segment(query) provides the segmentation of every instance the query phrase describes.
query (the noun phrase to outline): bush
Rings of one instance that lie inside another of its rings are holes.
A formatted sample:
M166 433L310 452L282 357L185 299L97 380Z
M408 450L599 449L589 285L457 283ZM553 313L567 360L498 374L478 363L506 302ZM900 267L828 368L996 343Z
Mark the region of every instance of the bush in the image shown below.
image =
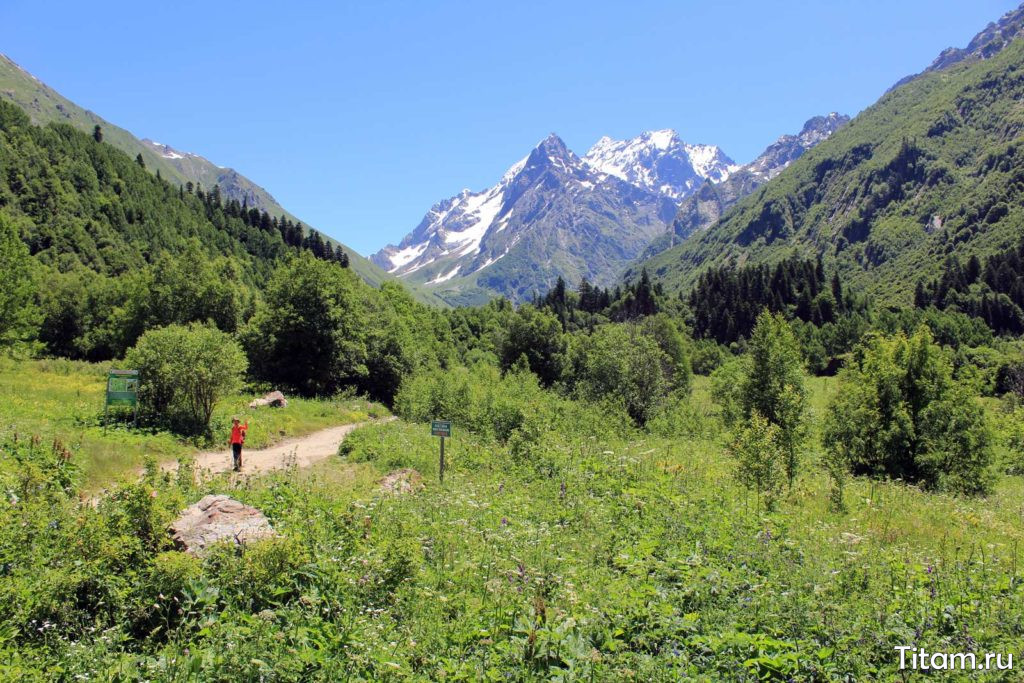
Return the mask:
M240 346L228 335L209 325L171 325L146 332L126 357L126 362L140 373L139 397L143 414L149 419L181 432L192 434L208 433L213 408L220 398L238 389L248 362Z
M922 325L910 340L900 333L892 337L870 336L857 351L854 363L841 373L841 389L829 407L824 430L824 442L832 460L854 474L890 477L923 484L927 488L966 493L983 493L991 488L991 480L988 468L992 460L992 438L981 408L965 389L954 384L950 362L935 343L928 328Z
M789 324L781 315L764 312L759 316L750 341L751 356L749 368L742 384L740 401L744 418L751 420L756 414L779 427L779 442L786 451L786 474L791 487L797 474L799 450L805 435L806 424L803 362L799 344Z
M740 431L730 447L730 452L736 462L736 478L743 485L757 493L759 502L763 497L766 509L772 510L780 493L786 476L788 456L788 445L783 437L781 428L767 420L755 412Z
M655 337L643 333L639 326L631 324L611 324L600 327L589 337L577 338L572 350L575 388L584 397L593 401L612 400L621 404L637 425L643 426L659 412L672 386L673 360L664 352ZM689 386L689 373L685 374L685 386Z
M708 376L728 361L730 357L725 349L713 340L703 339L693 341L691 348L691 364L693 373L702 376Z
M1024 407L1017 405L1001 410L999 432L1003 448L1005 452L1001 467L1006 474L1015 475L1024 475Z
M711 375L711 394L714 401L719 406L722 420L726 427L732 427L739 422L743 415L743 397L742 393L743 379L747 375L749 359L745 358L734 358L725 363L714 371Z
M561 323L551 312L539 310L530 305L524 305L512 316L499 348L501 367L504 372L511 369L524 355L531 371L538 376L544 386L550 386L559 379L562 373L563 355L565 351L565 343Z

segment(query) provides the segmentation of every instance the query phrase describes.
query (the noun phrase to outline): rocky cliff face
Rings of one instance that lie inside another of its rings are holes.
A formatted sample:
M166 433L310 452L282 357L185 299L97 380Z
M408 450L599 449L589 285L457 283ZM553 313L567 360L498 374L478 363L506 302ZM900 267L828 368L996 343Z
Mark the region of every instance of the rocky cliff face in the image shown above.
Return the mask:
M992 58L1013 41L1024 33L1024 5L1006 13L997 21L989 24L981 31L963 48L950 47L941 52L924 71L905 77L892 86L891 90L928 73L945 70L954 65L967 61L978 61Z

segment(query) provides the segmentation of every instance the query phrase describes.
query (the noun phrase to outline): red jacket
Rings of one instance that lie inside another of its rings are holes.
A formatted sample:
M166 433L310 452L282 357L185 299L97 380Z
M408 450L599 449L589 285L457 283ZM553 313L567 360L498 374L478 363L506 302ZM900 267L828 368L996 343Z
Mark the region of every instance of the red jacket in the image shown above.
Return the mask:
M248 425L246 421L245 425L233 425L230 440L230 444L244 444L246 432Z

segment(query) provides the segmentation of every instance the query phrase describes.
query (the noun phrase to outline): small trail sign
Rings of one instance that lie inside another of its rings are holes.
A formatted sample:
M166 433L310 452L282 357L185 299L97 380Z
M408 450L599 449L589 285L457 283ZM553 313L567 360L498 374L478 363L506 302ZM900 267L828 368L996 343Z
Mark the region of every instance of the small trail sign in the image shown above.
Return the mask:
M431 425L431 435L440 437L439 475L440 482L442 485L444 480L445 460L445 438L451 438L451 421L443 420L432 420Z
M105 399L104 422L104 430L106 430L108 410L110 406L123 406L135 409L135 418L137 422L138 403L139 372L135 370L110 370L108 373Z

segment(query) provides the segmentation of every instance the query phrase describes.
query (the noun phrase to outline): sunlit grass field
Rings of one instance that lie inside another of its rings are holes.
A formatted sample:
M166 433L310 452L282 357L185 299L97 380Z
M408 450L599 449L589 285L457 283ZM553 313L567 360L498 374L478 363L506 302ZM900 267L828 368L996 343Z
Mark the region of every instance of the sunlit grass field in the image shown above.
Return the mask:
M0 674L44 681L48 670L98 680L471 680L475 681L904 680L895 647L907 645L940 652L1016 653L1024 648L1024 591L1018 567L1024 531L1024 481L1004 474L986 499L924 492L901 483L854 479L845 487L845 512L834 511L815 436L810 439L796 486L769 513L734 479L728 441L701 377L685 406L691 427L671 438L548 414L555 403L532 404L531 419L548 420L525 451L456 425L446 450L448 468L443 486L438 478L438 444L427 424L396 422L367 426L349 435L338 456L311 467L240 479L218 476L194 484L189 478L153 474L106 497L96 508L51 497L14 506L20 523L1 527L9 575L0 581L7 607L0 610ZM164 528L181 507L209 493L226 493L263 511L280 535L278 539L197 560L171 550ZM2 366L6 387L41 378L4 414L24 435L68 404L71 416L95 414L103 368L42 364ZM166 442L168 458L194 447L165 436L81 427L70 417L53 425L55 435L81 432L83 466L127 443L141 455ZM377 409L354 401L335 403L295 402L297 415L279 412L274 428L311 429L341 414L354 420ZM385 493L379 479L400 468L415 468L423 477L424 488L406 496ZM816 423L837 387L835 379L813 378L808 383ZM11 491L47 474L19 475L7 462ZM972 680L1014 680L1004 672L972 673ZM248 398L239 396L217 413L227 417ZM41 623L37 636L11 630ZM94 469L88 481L100 482L104 470Z
M84 489L92 490L121 479L136 477L146 457L151 456L161 461L174 459L227 443L231 416L249 420L248 448L261 448L286 438L305 434L327 427L359 421L388 413L382 406L357 398L317 401L291 397L286 408L248 408L255 394L248 393L231 396L216 406L212 422L214 436L223 435L219 441L188 440L167 432L132 427L126 415L113 415L106 430L103 425L106 374L111 365L61 360L17 360L0 356L0 438L16 435L25 439L36 437L47 446L56 440L71 448L82 470Z

